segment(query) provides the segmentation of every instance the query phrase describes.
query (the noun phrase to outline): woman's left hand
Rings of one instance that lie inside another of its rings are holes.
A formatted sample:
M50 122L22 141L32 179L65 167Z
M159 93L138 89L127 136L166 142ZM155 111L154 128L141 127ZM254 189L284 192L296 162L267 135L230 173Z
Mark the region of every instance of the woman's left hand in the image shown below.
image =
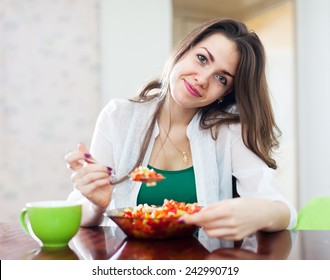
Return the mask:
M203 228L208 235L212 237L217 237L226 240L240 240L252 233L261 230L270 231L284 229L288 223L288 220L282 221L282 211L288 211L287 207L282 202L276 201L271 201L254 198L242 198L238 198L223 200L212 204L204 208L199 212L192 215L186 215L182 218L186 224L195 224Z

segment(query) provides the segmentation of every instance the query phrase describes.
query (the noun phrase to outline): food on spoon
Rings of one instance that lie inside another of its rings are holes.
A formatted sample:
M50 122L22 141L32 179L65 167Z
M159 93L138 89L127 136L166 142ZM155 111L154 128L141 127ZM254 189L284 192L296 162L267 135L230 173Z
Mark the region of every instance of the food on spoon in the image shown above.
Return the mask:
M138 166L140 167L136 167L134 171L130 173L130 175L133 181L143 182L146 183L147 186L155 186L157 182L165 179L165 178L162 174L158 173L153 169L149 169L148 167Z

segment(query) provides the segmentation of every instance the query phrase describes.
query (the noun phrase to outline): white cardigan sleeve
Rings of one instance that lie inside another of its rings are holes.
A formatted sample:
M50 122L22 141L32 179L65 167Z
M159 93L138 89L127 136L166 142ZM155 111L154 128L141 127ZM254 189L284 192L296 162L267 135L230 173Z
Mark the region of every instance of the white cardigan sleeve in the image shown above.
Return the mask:
M296 225L297 219L297 212L292 204L284 195L280 193L276 178L276 174L275 170L268 167L266 163L244 145L241 133L241 129L240 125L230 126L231 132L231 150L233 175L237 180L237 191L240 196L245 197L252 197L266 199L274 201L276 200L284 202L290 208L290 221L288 227L289 230Z

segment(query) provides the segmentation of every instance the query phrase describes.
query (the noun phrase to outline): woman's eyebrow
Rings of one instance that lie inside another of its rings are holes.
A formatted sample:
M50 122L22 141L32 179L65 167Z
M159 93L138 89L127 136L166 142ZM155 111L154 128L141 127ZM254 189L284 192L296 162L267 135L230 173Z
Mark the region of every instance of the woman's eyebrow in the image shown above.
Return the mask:
M211 61L213 62L215 61L213 56L206 47L200 47L203 49L207 52L209 56ZM232 74L225 70L221 71L226 75L230 76L230 77L234 78L234 76Z
M207 51L205 52L207 52L209 56L211 61L214 62L215 61L213 56L208 50L206 47L200 47L205 50Z

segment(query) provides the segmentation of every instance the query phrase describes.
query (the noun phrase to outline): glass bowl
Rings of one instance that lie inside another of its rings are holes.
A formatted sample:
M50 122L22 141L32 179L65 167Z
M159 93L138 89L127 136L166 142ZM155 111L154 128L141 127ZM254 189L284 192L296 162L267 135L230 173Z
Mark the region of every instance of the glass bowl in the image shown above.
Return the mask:
M192 236L197 231L198 227L195 225L191 225L185 224L179 221L179 218L168 217L156 218L125 217L120 216L124 211L131 208L120 208L118 209L109 210L105 213L105 217L106 216L115 222L118 226L127 236L132 238L153 239L179 238Z

